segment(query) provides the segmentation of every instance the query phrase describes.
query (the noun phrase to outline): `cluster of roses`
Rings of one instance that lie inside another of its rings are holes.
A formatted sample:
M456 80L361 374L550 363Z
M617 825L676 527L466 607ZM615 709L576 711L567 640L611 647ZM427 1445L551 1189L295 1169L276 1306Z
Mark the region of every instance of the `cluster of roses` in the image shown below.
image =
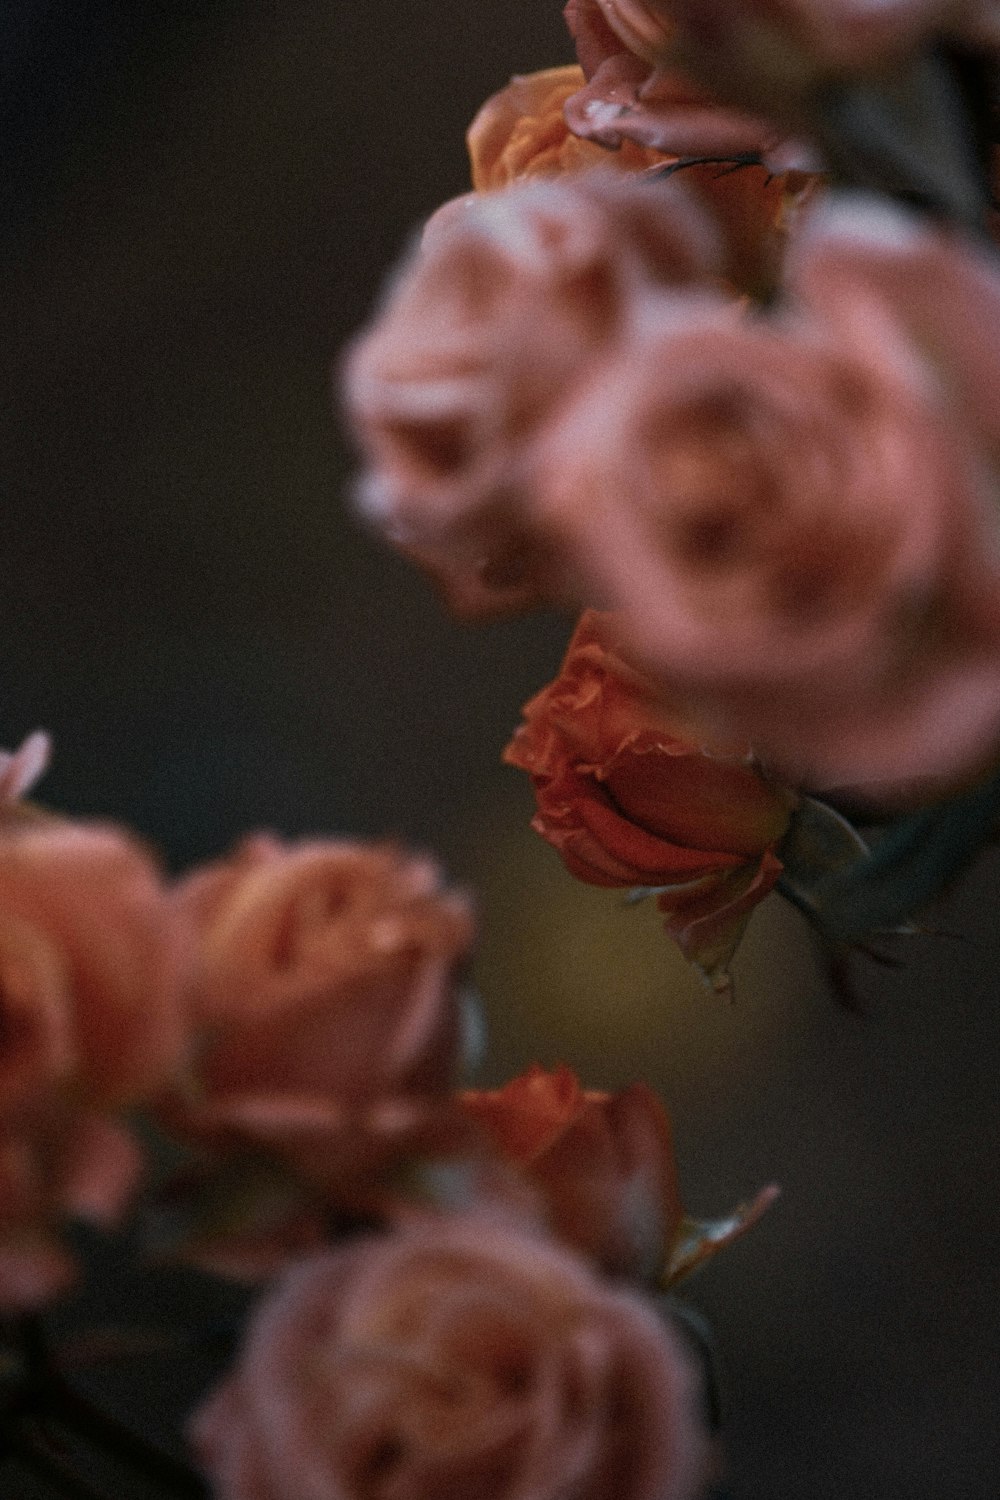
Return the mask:
M532 774L539 804L535 825L580 879L652 889L682 950L719 984L750 909L780 878L786 837L805 793L882 817L950 796L992 774L1000 744L1000 278L988 232L999 6L988 0L569 0L565 13L579 63L517 78L481 109L468 134L475 190L438 210L345 362L346 410L367 464L357 492L363 514L433 576L456 611L474 619L550 604L586 609L559 680L533 700L506 757Z
M47 761L47 739L38 734L0 761L0 1331L44 1310L80 1272L65 1231L76 1220L113 1228L136 1202L154 1127L187 1149L185 1163L139 1199L139 1224L151 1252L250 1281L285 1273L254 1316L238 1365L193 1418L193 1443L221 1500L362 1500L375 1496L607 1495L612 1487L637 1500L682 1500L701 1492L711 1464L695 1358L651 1299L757 1220L774 1188L715 1224L689 1219L681 1206L669 1121L660 1100L640 1083L615 1096L583 1090L570 1070L533 1068L498 1091L460 1088L468 998L462 982L475 928L468 898L447 888L432 861L392 847L329 839L287 844L265 834L246 839L230 856L168 882L148 849L119 826L70 821L23 799Z

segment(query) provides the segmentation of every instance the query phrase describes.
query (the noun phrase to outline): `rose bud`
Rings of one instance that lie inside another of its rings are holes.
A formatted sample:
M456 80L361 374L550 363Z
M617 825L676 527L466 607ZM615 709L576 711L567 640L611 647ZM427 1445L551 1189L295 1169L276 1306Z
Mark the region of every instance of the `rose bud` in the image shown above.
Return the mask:
M24 1310L60 1293L75 1274L73 1261L59 1245L58 1233L65 1218L83 1218L104 1225L122 1213L141 1173L140 1150L123 1129L104 1114L141 1103L164 1086L179 1065L185 1038L179 1001L189 953L184 923L174 910L150 857L121 830L54 820L7 822L0 838L0 1033L4 1041L0 1063L0 1310Z
M669 1286L749 1229L778 1194L773 1186L765 1188L752 1202L738 1206L725 1221L703 1221L687 1218L682 1208L669 1118L659 1097L645 1085L637 1082L618 1094L583 1089L574 1073L564 1065L549 1072L536 1065L498 1090L466 1090L458 1097L467 1115L479 1125L502 1162L514 1168L539 1196L547 1225L559 1239L597 1263L606 1272Z
M297 1265L255 1313L235 1368L193 1419L190 1436L219 1500L283 1500L291 1494L317 1500L469 1500L601 1500L613 1493L622 1500L695 1500L707 1479L708 1447L696 1411L696 1380L685 1349L648 1303L604 1285L566 1251L515 1232L504 1221L468 1215L382 1240L361 1240Z
M670 714L656 680L637 668L624 652L619 619L588 610L579 621L558 678L524 706L525 721L503 753L505 761L531 773L539 808L531 826L557 849L570 872L587 883L610 887L666 887L657 896L667 929L689 959L721 988L726 984L725 969L753 907L770 891L781 870L774 848L787 826L795 798L763 777L746 753L717 754L692 738L689 727Z
M715 227L680 183L645 185L622 173L589 172L553 181L531 181L465 202L445 219L398 275L377 321L350 348L344 369L347 411L369 466L359 494L362 511L396 546L435 575L453 607L471 616L510 612L561 595L561 565L531 509L535 439L605 350L628 335L639 289L682 284L719 269L721 250Z
M163 1106L170 1127L224 1153L263 1151L350 1206L369 1187L372 1174L435 1136L462 1049L462 1016L458 977L473 938L473 919L465 896L444 890L434 862L390 847L329 839L286 845L266 835L248 839L230 857L191 874L179 887L177 900L199 933L198 965L190 998L191 1017L200 1037L199 1055L188 1090Z

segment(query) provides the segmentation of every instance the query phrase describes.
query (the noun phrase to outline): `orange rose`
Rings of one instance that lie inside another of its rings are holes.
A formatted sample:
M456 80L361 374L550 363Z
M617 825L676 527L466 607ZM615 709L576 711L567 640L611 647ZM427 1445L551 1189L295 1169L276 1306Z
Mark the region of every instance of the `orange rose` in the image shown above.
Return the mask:
M219 1500L370 1500L377 1495L402 1500L569 1500L694 1500L707 1482L707 1447L696 1410L695 1377L684 1348L647 1302L608 1288L567 1252L517 1233L501 1221L467 1215L382 1240L360 1240L296 1266L256 1312L236 1366L194 1418L191 1436Z
M524 707L525 722L504 752L505 761L531 773L539 806L532 826L558 850L571 873L588 883L605 886L663 886L658 899L668 930L687 956L709 972L725 966L752 909L774 885L781 868L773 848L786 829L793 801L789 793L770 784L745 757L715 755L694 741L682 725L671 723L656 682L636 668L623 653L617 619L588 610L577 627L558 678Z
M189 1004L202 1044L189 1091L166 1108L173 1127L227 1150L235 1147L265 1149L335 1194L351 1195L376 1170L433 1129L451 1083L461 1046L461 1021L457 971L468 955L473 923L466 898L443 889L434 863L393 849L330 839L288 845L263 835L244 842L230 858L190 875L180 886L177 900L200 934L199 963Z
M653 1279L663 1274L682 1216L669 1120L656 1094L639 1082L617 1095L583 1089L572 1071L564 1066L550 1073L536 1066L498 1090L467 1090L459 1096L464 1111L481 1126L503 1160L515 1165L541 1194L551 1229L558 1237L614 1273Z
M722 1221L697 1221L683 1214L669 1118L658 1096L639 1082L617 1094L585 1089L566 1065L549 1072L536 1065L498 1090L466 1090L459 1096L462 1109L484 1132L502 1162L511 1166L539 1195L550 1229L564 1242L612 1272L669 1286L752 1227L776 1196L777 1188L769 1186Z
M649 131L654 101L647 89L641 109L616 113L617 127L597 127L585 112L590 97L581 68L572 65L518 77L483 105L467 134L475 190L494 191L533 176L560 176L609 165L634 174L669 165L692 147L687 131L704 132L707 109L703 96L677 76L659 81L655 96L670 125L662 139L670 140L672 155L653 148L663 131L662 121ZM724 249L722 274L735 288L763 297L771 294L777 283L787 235L818 182L802 172L778 174L760 165L745 164L739 171L722 170L717 162L684 166L683 185L697 196L717 225ZM467 198L444 205L428 226L424 243L469 206ZM718 156L723 148L736 150L717 138L709 154L698 134L699 153ZM746 151L743 126L738 150ZM574 133L564 115L567 105Z
M634 172L667 161L661 153L624 143L620 152L611 153L594 143L570 133L563 112L567 100L585 85L581 67L569 65L513 77L509 85L486 100L466 133L474 187L478 192L494 191L533 176L555 176L610 165Z
M173 909L153 863L139 845L117 829L52 820L7 822L0 840L0 1244L0 1313L34 1307L60 1293L75 1275L74 1261L59 1243L59 1227L68 1216L109 1223L123 1211L140 1175L141 1155L128 1133L104 1113L140 1103L163 1086L178 1066L185 1038L179 1001L188 955L185 926Z

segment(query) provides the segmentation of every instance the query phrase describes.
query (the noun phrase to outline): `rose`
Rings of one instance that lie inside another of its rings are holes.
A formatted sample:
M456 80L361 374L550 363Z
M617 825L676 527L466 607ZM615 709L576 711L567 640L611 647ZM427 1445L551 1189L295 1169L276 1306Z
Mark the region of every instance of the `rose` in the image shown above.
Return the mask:
M608 164L633 172L664 162L662 154L625 143L619 153L611 154L597 145L570 133L562 111L567 100L584 86L584 75L577 65L568 65L513 77L509 85L490 97L476 114L466 134L474 188L478 191L493 191L532 176L555 176Z
M652 313L628 358L607 366L553 437L542 479L542 509L584 575L579 588L619 611L624 636L665 688L698 716L707 734L742 739L786 778L822 787L849 785L886 800L975 773L1000 734L1000 576L995 535L996 472L984 461L983 436L997 430L994 328L1000 331L1000 282L976 255L894 213L845 209L819 221L798 252L791 291L801 293L798 317L766 323L746 320L718 303ZM971 365L962 374L963 330L975 326Z
M0 1071L0 1121L34 1111L47 1100L71 1098L95 1109L121 1109L147 1098L176 1069L187 1039L179 999L189 953L186 928L170 903L158 872L147 852L121 829L52 820L15 824L0 839L0 1012L4 1042Z
M687 1500L702 1491L706 1450L695 1412L692 1372L674 1334L639 1299L607 1289L568 1253L515 1232L503 1222L466 1216L393 1238L357 1242L298 1265L256 1313L236 1367L194 1418L191 1436L221 1500L367 1500L376 1494L400 1500L452 1500L473 1495L498 1500L599 1500L613 1492L624 1500Z
M349 350L345 368L347 409L369 467L361 492L362 509L397 546L435 574L455 607L468 614L504 613L561 594L561 564L530 510L536 439L600 354L629 333L632 308L639 288L683 283L718 269L720 248L714 228L685 189L673 181L651 189L623 174L590 172L552 182L534 181L475 199L450 216L402 270L376 323Z
M465 1090L459 1097L464 1112L482 1130L501 1163L516 1170L521 1180L536 1192L548 1226L557 1237L610 1272L668 1287L751 1228L779 1193L772 1184L720 1221L701 1221L685 1216L681 1203L670 1122L661 1100L644 1084L636 1082L618 1094L584 1088L566 1065L549 1072L536 1065L498 1090ZM494 1190L499 1198L506 1186L500 1180Z
M0 1269L0 1310L10 1312L36 1306L61 1292L75 1274L74 1261L59 1243L59 1229L66 1216L111 1223L126 1206L141 1172L140 1149L108 1113L142 1102L165 1083L179 1064L186 1037L179 1001L188 955L185 926L172 907L151 858L128 835L115 828L21 819L6 822L0 841Z
M786 828L793 800L789 793L766 780L743 753L723 755L706 750L664 705L657 681L639 670L623 651L619 620L588 611L579 622L558 678L524 707L525 724L516 732L503 758L531 774L539 806L532 826L557 849L571 873L588 883L607 886L668 886L657 899L668 929L687 956L709 971L723 970L753 906L771 889L781 869L773 848Z
M673 153L691 149L693 139L702 155L747 149L744 128L738 138L704 137L706 110L704 97L676 75L656 86L655 97L670 121L665 135L653 110L654 97L644 90L642 106L612 114L622 127L607 125L608 109L588 112L592 90L585 90L582 69L570 65L514 78L508 87L486 100L466 134L475 190L494 191L533 176L558 176L610 165L632 174L675 163L678 156L649 148L661 139L670 142ZM815 187L816 179L800 172L779 174L752 163L726 172L716 160L684 165L683 186L697 196L722 235L724 276L738 289L765 297L775 289L788 231ZM424 246L469 206L466 198L444 205L425 228ZM575 134L563 114L567 107ZM699 133L690 138L688 126Z
M463 1110L482 1128L502 1160L514 1164L541 1195L551 1230L563 1241L594 1259L609 1272L654 1279L663 1273L682 1215L669 1120L656 1094L639 1082L616 1095L582 1088L572 1071L564 1065L549 1073L536 1065L498 1090L466 1090L459 1096Z
M461 1016L457 977L470 947L473 925L468 901L443 889L439 870L430 860L387 847L330 839L287 845L265 835L246 840L229 858L190 874L179 886L177 903L195 925L200 945L189 1005L200 1045L189 1089L163 1107L172 1127L222 1150L263 1149L335 1195L354 1195L372 1173L434 1131L460 1052Z
M566 101L566 117L573 134L614 149L626 142L675 156L734 158L764 154L769 167L781 173L790 167L815 169L809 152L800 145L783 140L781 131L769 120L722 105L690 74L675 66L676 29L640 0L568 0L564 14L588 83ZM754 99L754 111L762 106Z

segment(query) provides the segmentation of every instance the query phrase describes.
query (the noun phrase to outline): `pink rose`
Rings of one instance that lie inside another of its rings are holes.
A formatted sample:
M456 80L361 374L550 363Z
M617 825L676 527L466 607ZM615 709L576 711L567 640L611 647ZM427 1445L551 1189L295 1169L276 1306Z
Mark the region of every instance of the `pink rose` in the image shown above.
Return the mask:
M850 785L884 797L973 772L1000 737L1000 567L996 531L996 475L980 444L997 432L995 349L1000 346L1000 281L975 254L887 209L873 218L847 210L817 224L800 249L792 287L808 305L785 323L750 321L720 303L651 305L643 339L600 374L552 439L543 478L542 512L576 556L586 590L620 612L625 636L674 694L679 691L714 735L744 739L785 776L823 786Z
M680 183L646 185L622 174L594 172L554 181L531 181L472 201L448 219L401 271L374 326L354 343L345 366L347 409L369 465L361 496L362 509L398 547L436 575L451 603L467 614L500 613L549 599L561 591L560 562L528 508L537 435L610 345L628 336L632 307L641 288L680 284L717 269L721 249L712 226Z
M607 1288L566 1252L523 1236L498 1220L454 1218L391 1239L359 1241L300 1264L257 1311L235 1369L193 1419L193 1442L221 1500L370 1500L374 1495L413 1500L602 1500L612 1493L624 1500L691 1500L703 1491L707 1448L696 1416L693 1372L676 1338L646 1302Z
M673 156L721 158L762 155L778 173L793 167L812 171L816 165L803 147L785 141L782 132L771 120L726 106L707 92L699 80L674 65L675 28L642 0L568 0L564 14L588 83L566 101L566 117L573 134L616 150L626 142Z
M74 1275L74 1263L57 1238L64 1218L79 1217L109 1224L123 1211L140 1175L141 1157L135 1142L106 1113L139 1104L164 1085L179 1065L185 1038L179 1001L188 955L184 925L173 910L154 864L138 844L117 829L52 820L11 823L0 837L0 1034L5 1039L0 1067L0 1312L34 1307L62 1291Z
M192 1019L201 1041L190 1089L169 1104L168 1119L176 1129L227 1151L237 1147L264 1149L330 1191L352 1193L389 1160L435 1130L460 1052L461 1020L458 973L468 955L474 923L465 897L442 889L440 873L432 861L391 848L330 839L286 845L265 835L246 840L231 857L192 874L178 888L178 906L193 920L200 937L198 966L190 999Z

